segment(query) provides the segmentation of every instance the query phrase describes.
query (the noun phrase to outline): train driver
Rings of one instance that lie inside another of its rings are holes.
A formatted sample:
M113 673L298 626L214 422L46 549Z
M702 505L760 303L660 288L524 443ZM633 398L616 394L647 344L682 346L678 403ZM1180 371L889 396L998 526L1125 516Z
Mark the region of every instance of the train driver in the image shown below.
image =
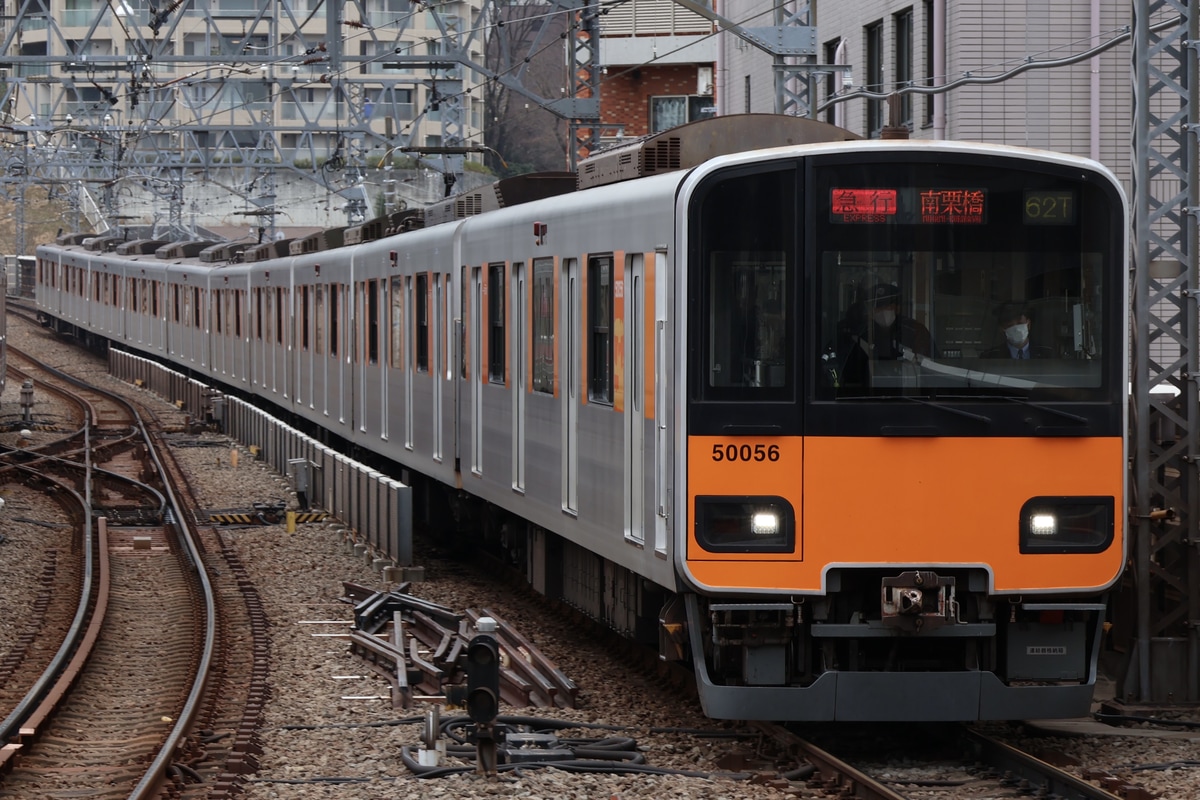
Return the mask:
M932 335L922 323L902 313L900 309L900 291L895 283L879 283L872 288L866 301L853 304L839 325L839 353L845 353L839 381L844 385L867 385L869 373L869 361L873 360L906 358L912 355L933 356L935 351Z
M1012 359L1053 358L1052 348L1033 344L1030 335L1032 317L1027 308L1018 303L1005 303L996 310L996 317L1004 340L999 346L991 348L982 354L982 358L1005 358Z

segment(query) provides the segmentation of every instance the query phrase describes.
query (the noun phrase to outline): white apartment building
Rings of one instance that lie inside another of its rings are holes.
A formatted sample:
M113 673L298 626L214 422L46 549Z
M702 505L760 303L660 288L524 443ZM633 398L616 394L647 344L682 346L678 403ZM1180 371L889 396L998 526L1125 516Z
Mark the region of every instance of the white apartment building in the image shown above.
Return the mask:
M849 65L848 88L841 77L829 73L816 81L818 106L835 93L867 88L887 92L909 85L940 86L966 78L994 78L1032 62L1065 60L1121 35L1132 22L1130 3L1113 0L1023 0L994 3L970 0L811 0L809 21L815 20L818 63ZM901 100L900 117L912 137L983 141L1042 148L1095 158L1127 180L1129 175L1131 119L1131 45L1127 40L1096 56L1070 66L1029 70L990 85L967 84L938 95L905 95ZM774 112L776 96L771 56L722 31L718 48L717 96L721 113ZM886 102L857 99L821 111L820 117L865 136L877 137L889 118ZM722 13L744 26L772 25L772 3L762 0L728 0Z

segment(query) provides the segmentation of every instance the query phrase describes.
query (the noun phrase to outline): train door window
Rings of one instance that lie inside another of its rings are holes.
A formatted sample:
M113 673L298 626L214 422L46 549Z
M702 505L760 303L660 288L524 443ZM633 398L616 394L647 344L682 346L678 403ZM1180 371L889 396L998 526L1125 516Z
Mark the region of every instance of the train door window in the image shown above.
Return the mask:
M379 315L380 311L379 304L379 282L371 279L367 284L366 296L367 306L367 357L368 363L373 365L379 363L379 338L380 334Z
M462 319L459 329L459 348L460 376L464 381L468 376L468 351L467 334L469 323L467 286L466 267L462 266L460 270L460 315Z
M95 302L99 303L101 300L101 286L99 282L93 283L93 298Z
M325 285L317 285L315 288L313 321L315 326L314 335L314 352L318 355L323 355L325 351L325 333L326 329L325 302Z
M282 287L276 287L276 301L275 306L276 310L275 319L275 332L277 344L284 344L285 292Z
M223 313L222 304L224 293L220 290L214 290L215 298L213 313L214 317L212 325L215 333L220 334L223 332Z
M298 316L300 323L300 329L301 349L307 352L310 348L311 325L310 306L310 287L306 285L301 287L300 296L300 313Z
M339 284L329 284L329 311L330 315L329 332L329 355L336 357L339 351L340 332L339 317L341 294Z
M178 285L172 285L171 290L171 303L172 307L171 314L171 320L175 323L179 323L181 318L180 311L180 291Z
M429 334L428 311L428 273L419 273L416 277L415 299L416 351L416 367L419 372L429 372Z
M200 287L193 287L192 296L193 311L192 316L192 326L196 329L202 329L202 317L201 313L202 309L201 301L202 297Z
M389 363L392 368L400 369L404 367L403 349L404 339L403 335L405 318L404 305L403 277L392 277L390 283L390 303L391 307L390 330L390 359Z
M254 290L254 313L255 317L254 330L254 338L260 341L263 340L263 334L264 326L263 322L264 312L264 308L263 293L261 288L257 287Z
M588 357L589 400L603 404L612 404L613 374L613 296L614 288L612 255L588 257L587 293Z
M554 311L554 262L552 258L540 258L533 261L532 313L531 340L533 379L533 391L548 394L554 394L555 342Z
M156 281L152 281L150 284L151 296L151 313L153 317L157 319L159 315L160 289L160 284Z
M505 354L506 339L505 332L506 315L505 302L505 264L489 264L487 289L488 297L488 374L490 382L503 384L505 380L506 359Z
M111 299L112 305L119 307L120 306L121 288L121 280L120 276L115 276L114 274L112 285L112 295Z
M243 336L242 325L242 314L244 290L238 289L233 292L234 335L239 339Z

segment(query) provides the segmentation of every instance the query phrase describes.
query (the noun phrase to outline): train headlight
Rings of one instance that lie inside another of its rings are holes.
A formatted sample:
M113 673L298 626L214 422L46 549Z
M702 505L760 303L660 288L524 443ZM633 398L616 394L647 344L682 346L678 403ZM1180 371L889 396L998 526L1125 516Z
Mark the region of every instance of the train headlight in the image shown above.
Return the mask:
M696 541L705 551L721 553L792 553L795 546L794 512L789 502L779 497L749 497L701 496L696 498L695 529Z
M780 529L780 518L777 512L770 511L760 511L753 514L751 520L751 532L757 536L774 536L778 534Z
M1093 553L1105 551L1114 539L1114 497L1077 497L1061 496L1057 497L1035 497L1026 502L1020 511L1020 553Z

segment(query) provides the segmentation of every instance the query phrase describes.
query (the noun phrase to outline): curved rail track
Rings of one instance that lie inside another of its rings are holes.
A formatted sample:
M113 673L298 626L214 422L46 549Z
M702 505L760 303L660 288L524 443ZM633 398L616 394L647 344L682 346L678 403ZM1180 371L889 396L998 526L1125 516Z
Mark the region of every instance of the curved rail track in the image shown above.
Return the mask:
M37 446L21 447L10 456L6 479L58 471L85 487L75 494L82 519L76 549L82 562L79 601L70 630L50 665L10 710L1 729L7 772L0 787L13 797L80 791L101 781L127 797L155 797L166 778L200 708L216 642L214 592L202 564L202 551L182 521L188 516L179 508L138 412L123 399L40 365L42 388L67 380L72 386L68 393L85 397L86 417L79 431L51 441L54 456ZM110 518L132 503L154 508L152 525L109 525ZM159 489L142 480L141 475L153 475Z

